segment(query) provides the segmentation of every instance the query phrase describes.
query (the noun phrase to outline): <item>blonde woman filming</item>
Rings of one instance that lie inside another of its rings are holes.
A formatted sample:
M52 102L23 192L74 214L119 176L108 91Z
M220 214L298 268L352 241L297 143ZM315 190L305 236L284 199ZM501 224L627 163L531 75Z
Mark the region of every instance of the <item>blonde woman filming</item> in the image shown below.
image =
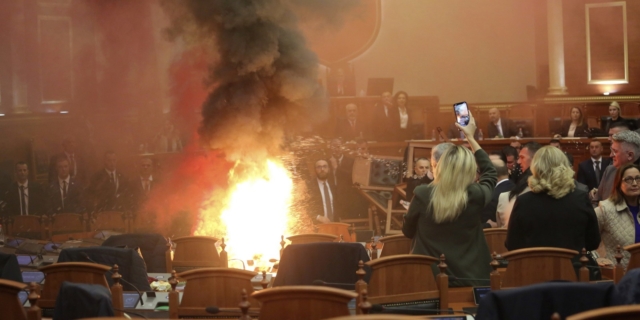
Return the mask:
M482 210L490 200L497 178L496 171L486 152L482 150L474 137L476 126L473 116L469 113L470 121L466 127L455 124L466 136L474 153L462 146L450 146L442 155L434 172L434 180L431 184L419 186L414 190L414 198L404 219L403 232L406 237L413 239L412 253L437 257L445 253L451 287L488 285L491 257L484 235L481 214ZM479 183L474 183L478 170L480 174ZM434 263L432 267L435 274L437 269Z

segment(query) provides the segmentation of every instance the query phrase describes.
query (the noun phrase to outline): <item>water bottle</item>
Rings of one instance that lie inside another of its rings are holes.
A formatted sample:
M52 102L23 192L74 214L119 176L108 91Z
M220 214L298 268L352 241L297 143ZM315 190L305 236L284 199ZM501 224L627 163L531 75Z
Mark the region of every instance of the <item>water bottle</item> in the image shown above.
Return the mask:
M436 141L436 130L434 130L436 129L432 130L432 139L430 140L435 141Z
M0 247L4 247L5 243L5 236L1 223L0 225Z
M482 129L479 129L478 138L478 140L482 141L483 139L483 134Z
M520 126L519 131L517 135L518 138L523 138L524 134L523 136L523 131L521 127Z

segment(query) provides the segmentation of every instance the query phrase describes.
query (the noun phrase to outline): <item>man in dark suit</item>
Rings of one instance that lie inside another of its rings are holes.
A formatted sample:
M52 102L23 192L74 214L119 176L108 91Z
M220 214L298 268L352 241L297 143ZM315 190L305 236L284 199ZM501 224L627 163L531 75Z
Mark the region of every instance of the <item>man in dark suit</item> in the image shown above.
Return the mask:
M495 137L504 138L515 137L518 133L518 128L516 128L514 123L508 119L504 118L501 118L499 110L496 108L492 108L489 112L490 123L488 124L487 131L487 138L497 138Z
M611 159L602 157L603 146L600 141L595 140L590 142L589 150L591 158L580 163L578 168L577 181L583 184L587 185L588 189L591 190L599 187L600 179L605 168L611 164Z
M358 138L368 138L368 133L367 128L365 124L362 120L358 119L358 108L356 104L351 103L346 105L346 119L339 119L336 125L335 136L342 138L343 141L350 141L355 140Z
M69 161L66 157L61 157L56 160L56 168L57 176L55 180L50 183L48 194L47 212L50 214L57 213L83 213L85 208L84 201L83 188L81 184L71 177Z
M111 151L107 151L104 155L104 168L94 174L90 180L90 183L87 189L87 195L91 202L90 205L96 212L114 210L122 210L124 205L124 195L127 195L128 182L120 171L116 170L117 164L117 158L115 152Z
M49 173L49 183L54 182L57 178L57 160L62 157L66 158L69 162L71 178L79 182L85 182L86 177L87 161L77 153L77 146L76 139L72 136L68 136L63 139L62 146L63 152L52 156L50 160Z
M41 215L45 213L46 195L44 188L35 181L29 181L29 172L27 162L22 161L15 164L15 180L10 186L4 197L6 204L5 211L7 215Z
M344 68L338 67L335 72L331 72L327 80L327 91L330 96L356 96L355 79L352 74L347 74Z
M510 191L516 185L511 181L509 179L509 175L508 168L502 159L492 159L492 163L497 172L497 183L493 191L491 200L483 209L481 216L482 221L484 224L484 228L488 228L497 227L496 220L496 214L499 197L501 193Z
M381 94L381 100L373 107L373 126L374 130L373 135L377 141L392 141L395 137L388 133L398 131L395 127L399 126L399 116L397 108L393 104L391 100L391 92L386 91Z
M129 191L131 204L130 206L133 211L139 210L148 198L150 193L158 186L160 182L157 176L153 175L154 168L152 158L145 157L140 160L139 176L131 181Z
M315 223L327 223L339 220L339 212L336 211L339 207L337 199L338 196L330 180L330 166L328 161L322 159L316 161L314 166L316 175L312 180L307 183L308 200L307 211L309 215Z

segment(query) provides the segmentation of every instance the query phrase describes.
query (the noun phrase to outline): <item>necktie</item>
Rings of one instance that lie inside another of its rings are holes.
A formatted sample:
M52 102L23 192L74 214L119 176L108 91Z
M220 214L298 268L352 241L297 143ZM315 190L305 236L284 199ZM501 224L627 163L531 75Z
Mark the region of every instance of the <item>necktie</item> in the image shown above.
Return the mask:
M597 160L593 162L595 163L595 169L596 181L598 185L599 185L601 177L601 173L600 162L601 161Z
M67 184L66 179L64 182L63 180L62 195L62 208L64 209L65 202L67 195Z
M75 177L76 173L76 166L75 159L73 154L71 154L69 158L70 162L70 175L73 177Z
M20 187L20 195L21 211L20 215L25 215L29 214L27 212L25 194L25 188L22 184Z
M149 179L143 179L143 188L146 194L148 194L150 191L150 183Z
M333 211L331 197L329 190L328 184L325 180L324 185L324 200L326 209L327 217L329 220L333 221Z
M116 177L115 174L115 172L113 172L109 175L111 176L111 181L113 185L115 192L117 192L117 187L118 189Z

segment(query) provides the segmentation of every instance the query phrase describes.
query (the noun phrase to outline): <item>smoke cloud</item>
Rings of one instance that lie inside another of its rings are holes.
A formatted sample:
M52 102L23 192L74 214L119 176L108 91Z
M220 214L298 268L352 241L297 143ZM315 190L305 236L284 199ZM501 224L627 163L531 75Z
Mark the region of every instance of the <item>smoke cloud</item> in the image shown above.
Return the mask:
M181 36L192 41L214 46L219 55L215 65L211 67L207 83L212 90L201 109L203 118L199 132L202 140L208 147L223 150L230 161L263 159L280 154L283 134L299 132L312 119L320 119L326 105L318 83L318 58L306 47L304 38L297 26L297 19L291 7L295 4L300 5L300 1L287 2L278 0L221 0L209 1L187 0L163 0L162 4L174 23L168 32L171 37Z

